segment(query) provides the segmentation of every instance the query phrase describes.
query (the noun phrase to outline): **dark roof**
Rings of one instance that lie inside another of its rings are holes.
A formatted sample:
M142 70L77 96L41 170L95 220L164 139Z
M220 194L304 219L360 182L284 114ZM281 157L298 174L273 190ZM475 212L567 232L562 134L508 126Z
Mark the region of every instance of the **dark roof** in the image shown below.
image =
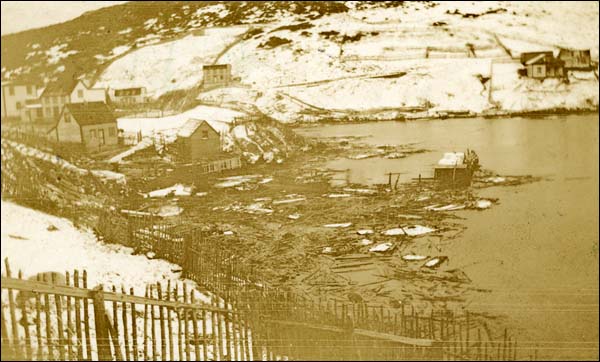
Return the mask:
M75 87L80 80L72 78L66 78L68 79L59 80L48 84L44 90L41 96L61 96L70 95Z
M229 64L216 64L212 65L203 65L203 69L219 69L226 68L231 65Z
M65 106L80 126L101 124L112 123L116 123L116 119L109 107L104 102L89 102L87 103L74 103L66 104Z
M524 64L531 59L539 56L540 55L545 55L551 57L553 57L553 52L551 51L539 51L535 52L525 52L521 53L520 60L522 64Z

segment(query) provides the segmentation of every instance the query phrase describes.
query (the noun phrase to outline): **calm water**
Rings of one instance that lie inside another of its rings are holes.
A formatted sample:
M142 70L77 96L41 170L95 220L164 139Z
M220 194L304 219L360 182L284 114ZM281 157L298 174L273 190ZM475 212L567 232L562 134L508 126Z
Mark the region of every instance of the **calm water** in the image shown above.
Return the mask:
M500 312L506 315L508 324L518 333L520 347L537 347L539 356L549 359L598 359L599 277L598 240L598 114L559 116L545 118L465 119L337 125L300 128L299 134L316 137L347 136L367 136L355 142L377 145L386 144L397 145L411 143L431 151L401 159L332 160L328 166L337 169L350 169L350 181L361 183L387 182L385 172L402 172L401 181L417 176L432 177L432 167L445 151L477 150L482 166L504 175L530 175L547 177L546 181L514 187L494 187L480 191L482 195L500 198L500 204L484 212L458 211L458 215L463 216L467 231L444 249L454 267L462 267L478 286L491 289L492 293L481 293L468 309Z

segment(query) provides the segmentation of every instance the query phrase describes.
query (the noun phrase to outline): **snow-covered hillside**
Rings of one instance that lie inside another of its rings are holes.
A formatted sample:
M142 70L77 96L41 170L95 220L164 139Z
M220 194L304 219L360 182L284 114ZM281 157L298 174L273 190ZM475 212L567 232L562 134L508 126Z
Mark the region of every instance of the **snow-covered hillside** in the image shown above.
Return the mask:
M327 118L350 118L354 117L395 118L405 109L425 109L430 112L465 111L479 113L489 110L529 111L556 108L593 108L598 106L598 82L592 75L567 84L551 80L542 82L521 78L517 75L518 57L522 51L553 50L563 47L591 49L593 59L598 57L598 6L594 3L579 4L575 7L557 3L469 2L411 3L396 7L361 6L353 2L346 2L347 11L312 19L301 16L283 16L278 21L254 25L242 40L235 42L227 40L215 43L210 36L184 38L173 42L140 49L122 58L106 69L101 77L103 85L116 84L127 86L145 85L157 95L167 90L191 88L201 82L198 59L215 59L201 49L224 50L218 62L232 64L233 73L258 96L252 97L238 88L227 88L198 98L213 103L253 103L262 111L283 122L312 121ZM183 49L175 67L173 57L167 56L171 49ZM156 52L150 61L142 60L150 56L152 50ZM198 50L190 48L190 41L198 45ZM240 35L230 30L227 34Z
M222 51L240 35L246 31L247 27L222 28L206 29L205 35L188 35L179 40L143 47L113 62L102 74L96 83L96 87L115 88L138 86L146 87L149 96L157 97L169 91L194 87L202 80L202 66L210 64L217 60L217 56Z
M469 2L368 2L346 1L313 3L297 2L227 2L215 4L171 5L156 15L147 14L136 19L137 27L129 26L116 32L120 36L108 51L95 55L95 68L88 72L100 71L98 85L108 87L146 86L151 96L157 97L169 91L195 89L202 83L202 65L215 62L232 64L233 77L239 77L243 86L251 88L252 96L238 88L227 88L216 94L200 95L199 99L212 103L251 104L263 112L283 122L308 121L337 118L395 118L408 108L426 109L430 113L448 111L531 111L557 108L594 109L598 108L598 3L473 1ZM590 49L596 74L571 75L569 84L551 79L541 82L517 76L518 56L525 51L552 50L556 52L561 48ZM61 38L47 49L39 44L30 44L31 62L41 57L54 68L75 61L88 52ZM16 74L17 69L5 69L4 74Z

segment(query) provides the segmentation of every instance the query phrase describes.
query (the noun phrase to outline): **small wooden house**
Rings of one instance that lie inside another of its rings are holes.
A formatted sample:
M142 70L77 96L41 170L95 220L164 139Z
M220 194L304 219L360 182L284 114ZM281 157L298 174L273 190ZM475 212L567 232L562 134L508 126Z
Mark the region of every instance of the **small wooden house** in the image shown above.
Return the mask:
M216 64L212 65L203 65L203 88L207 89L219 87L224 87L230 85L232 81L231 64Z
M109 90L109 95L112 102L118 105L127 105L142 104L147 102L148 100L145 87L130 87L132 88L113 89Z
M178 133L178 151L180 160L184 162L195 162L203 160L207 160L221 153L221 137L218 131L213 128L206 120L190 119L181 127Z
M528 77L537 79L554 78L561 78L565 76L565 62L557 58L555 58L552 51L545 51L541 52L530 52L521 54L521 63L526 67L520 72Z
M106 97L105 90L101 88L92 88L87 85L80 79L67 77L47 85L40 97L40 101L42 105L44 117L48 119L57 120L61 113L64 105L72 103L99 102L106 102Z
M108 106L102 102L92 102L90 103L71 103L64 106L57 123L50 137L59 142L77 143L83 145L87 149L93 151L98 151L118 145L117 128L117 122L115 117Z

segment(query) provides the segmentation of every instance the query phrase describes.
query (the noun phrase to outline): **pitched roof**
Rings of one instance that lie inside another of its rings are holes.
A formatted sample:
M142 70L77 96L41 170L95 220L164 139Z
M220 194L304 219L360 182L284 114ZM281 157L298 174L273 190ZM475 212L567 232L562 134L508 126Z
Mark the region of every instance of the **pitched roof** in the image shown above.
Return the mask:
M541 61L543 61L546 56L546 54L540 54L530 59L525 62L526 65L530 65L535 64Z
M179 130L177 134L178 137L190 137L198 128L198 127L204 123L206 123L214 132L218 134L218 131L215 130L210 124L210 123L204 120L198 119L189 119Z
M89 102L87 103L74 103L66 104L65 106L80 126L101 124L112 123L116 123L116 119L109 107L104 102Z
M65 79L59 80L48 84L41 95L42 97L47 96L61 96L70 95L77 84L80 80L73 78L67 78Z

